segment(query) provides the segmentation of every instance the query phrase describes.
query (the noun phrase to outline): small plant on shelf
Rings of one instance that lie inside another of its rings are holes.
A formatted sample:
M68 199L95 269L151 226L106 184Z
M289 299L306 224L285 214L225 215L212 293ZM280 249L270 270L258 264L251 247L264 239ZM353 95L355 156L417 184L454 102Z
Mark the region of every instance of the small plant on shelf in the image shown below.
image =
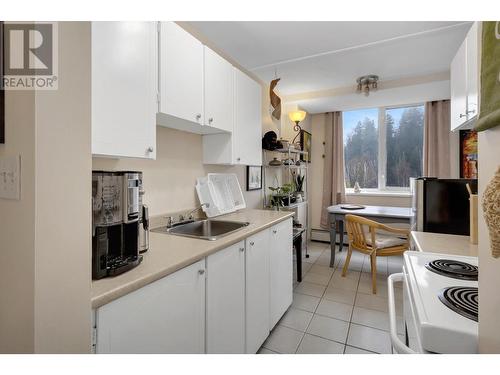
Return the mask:
M282 186L274 187L269 187L269 189L272 192L270 196L270 206L279 210L279 208L288 206L292 203L291 200L292 199L291 195L295 190L295 185L292 183L287 183Z

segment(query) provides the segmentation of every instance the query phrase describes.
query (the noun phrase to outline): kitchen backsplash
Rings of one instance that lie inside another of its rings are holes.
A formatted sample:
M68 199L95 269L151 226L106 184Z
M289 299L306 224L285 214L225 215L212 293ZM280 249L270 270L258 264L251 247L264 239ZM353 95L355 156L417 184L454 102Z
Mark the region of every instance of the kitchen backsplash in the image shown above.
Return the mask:
M202 165L202 136L157 126L157 160L133 159L119 159L94 157L92 162L93 170L138 170L143 172L143 180L145 191L144 203L148 204L150 208L150 215L159 215L164 213L188 210L199 204L195 189L196 178L211 173L235 173L238 177L239 182L243 191L248 208L262 208L262 190L246 192L246 166L226 166Z

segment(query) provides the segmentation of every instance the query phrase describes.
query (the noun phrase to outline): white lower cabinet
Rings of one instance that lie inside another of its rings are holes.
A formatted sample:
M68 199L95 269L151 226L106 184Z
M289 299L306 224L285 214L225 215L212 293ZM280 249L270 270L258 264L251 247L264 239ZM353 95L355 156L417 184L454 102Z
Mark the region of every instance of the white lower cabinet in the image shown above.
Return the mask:
M245 349L245 244L243 241L207 257L207 280L206 285L207 291L206 324L206 351L213 354L244 353Z
M269 287L270 280L269 269L269 254L270 230L265 230L254 235L246 239L246 343L246 353L256 353L269 334L270 311L269 304L270 300Z
M278 224L271 228L270 238L270 247L269 251L270 259L270 329L273 329L291 304L293 297L293 281L292 234L292 223L291 219Z
M95 353L256 353L268 336L270 331L292 303L292 219L290 218L244 240L148 285L98 308L95 314L96 340L95 338Z
M204 259L109 303L97 309L96 317L97 337L96 353L205 353L205 261Z

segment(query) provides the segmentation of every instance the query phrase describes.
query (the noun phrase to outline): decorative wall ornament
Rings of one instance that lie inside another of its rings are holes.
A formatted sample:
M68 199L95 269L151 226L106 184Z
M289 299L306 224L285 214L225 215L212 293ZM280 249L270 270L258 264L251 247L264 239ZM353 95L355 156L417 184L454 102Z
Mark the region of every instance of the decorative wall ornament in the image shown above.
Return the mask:
M500 166L492 179L487 186L483 195L482 203L485 220L489 230L491 249L492 255L495 259L500 257Z
M272 109L272 115L276 120L280 120L281 114L281 100L279 96L274 92L274 89L280 80L280 78L275 78L277 79L272 80L270 84L270 101Z

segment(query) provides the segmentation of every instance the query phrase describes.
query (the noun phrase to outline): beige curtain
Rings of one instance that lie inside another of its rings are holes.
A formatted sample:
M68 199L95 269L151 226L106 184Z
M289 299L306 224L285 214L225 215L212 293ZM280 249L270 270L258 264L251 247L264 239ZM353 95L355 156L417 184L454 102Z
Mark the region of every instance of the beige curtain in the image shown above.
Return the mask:
M323 193L322 204L321 227L327 229L329 228L327 207L337 204L345 202L344 160L343 136L342 121L342 112L326 113L325 120L325 153L324 170Z
M423 156L423 175L429 177L450 178L450 100L437 101L427 102L425 106L424 140L423 145L424 149Z

